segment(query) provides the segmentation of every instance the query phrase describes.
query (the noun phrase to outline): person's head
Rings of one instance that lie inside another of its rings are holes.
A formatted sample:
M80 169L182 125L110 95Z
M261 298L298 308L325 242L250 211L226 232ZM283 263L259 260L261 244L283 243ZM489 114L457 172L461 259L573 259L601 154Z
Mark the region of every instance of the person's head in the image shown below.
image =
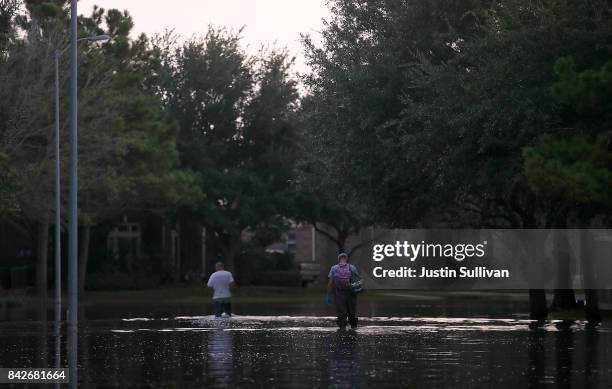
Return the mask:
M348 255L345 253L343 252L338 255L338 261L341 263L347 263L348 261Z
M224 270L224 266L223 262L220 262L220 261L215 264L215 268L217 271Z

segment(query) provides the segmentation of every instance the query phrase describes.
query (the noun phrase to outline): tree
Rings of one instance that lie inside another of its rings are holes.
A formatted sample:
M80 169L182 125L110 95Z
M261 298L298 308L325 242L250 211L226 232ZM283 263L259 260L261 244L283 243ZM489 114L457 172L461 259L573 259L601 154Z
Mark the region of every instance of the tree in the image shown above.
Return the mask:
M411 204L416 205L417 185L409 194L404 186L398 191L394 175L405 171L407 165L398 147L400 143L390 124L399 117L402 110L402 101L411 86L410 69L424 57L433 62L440 63L454 53L453 47L462 41L461 36L475 29L475 13L470 13L477 2L445 2L347 1L340 0L331 2L332 18L326 22L321 47L316 46L308 35L303 37L308 63L314 71L304 79L310 92L302 104L302 136L305 147L298 175L301 190L305 191L301 206L303 219L307 220L344 252L347 237L374 223L395 226L415 225L419 223L417 216L387 212L387 204L408 204L403 198L410 198ZM332 233L318 225L319 221L331 228Z
M204 225L213 238L217 250L222 254L228 268L234 269L234 259L241 248L243 231L248 228L253 229L277 220L286 205L286 192L291 167L286 165L292 146L293 131L292 116L297 97L296 84L289 76L291 61L284 52L272 51L255 58L248 57L239 46L240 35L221 29L210 28L205 38L189 41L165 57L166 72L169 76L162 92L169 110L179 123L178 144L182 168L192 170L197 178L197 184L206 197L184 211Z
M20 0L0 0L0 54L4 56L11 43L15 38L16 32L14 24L15 24L15 17L19 10Z
M348 149L343 148L342 140L336 138L335 127L340 125L335 118L331 118L323 112L328 109L328 102L316 95L302 99L300 127L300 143L302 147L296 167L295 192L294 202L296 219L308 222L320 233L336 245L338 252L346 252L350 254L359 247L347 247L347 241L350 236L359 233L362 228L372 225L375 219L368 205L360 201L360 197L353 187L346 183L346 176L354 176L353 159Z
M610 129L610 104L612 77L612 61L607 61L600 67L601 58L597 57L592 58L593 63L585 70L577 72L573 57L563 57L556 62L555 70L558 80L552 85L552 93L562 104L562 113L567 130L563 136L553 137L547 135L538 140L537 145L524 149L525 170L530 186L539 196L550 199L563 209L566 217L581 226L587 227L590 220L599 216L605 216L610 223L610 212L612 208L612 198L610 192L612 185L612 133ZM589 320L598 321L601 317L597 303L597 291L588 288L585 292L587 302L586 307ZM555 291L555 300L561 308L575 305L573 291ZM585 284L592 271L586 258L582 258ZM572 292L570 298L563 298L568 292Z
M193 178L190 173L178 170L178 155L176 145L177 126L165 111L161 100L154 89L156 72L161 66L160 58L146 36L142 35L133 41L129 36L133 24L131 16L126 12L94 8L92 16L82 20L82 28L87 35L107 33L113 38L100 49L87 51L81 66L83 103L80 110L80 133L79 204L82 233L80 245L80 265L79 286L84 289L89 253L89 242L91 227L100 221L111 219L128 210L140 209L162 213L198 196L197 191L192 190ZM103 20L106 25L106 31L101 28Z
M556 138L568 122L560 113L560 102L552 96L550 87L555 80L552 69L557 58L573 54L576 58L608 58L609 46L598 44L610 40L609 2L599 1L582 4L551 0L527 3L518 1L458 3L452 4L372 1L333 1L334 18L325 27L322 48L306 42L314 74L307 79L313 95L325 102L316 107L333 107L313 113L324 122L337 124L329 127L330 139L322 143L329 156L344 152L351 156L355 177L342 173L335 178L352 188L386 225L399 227L444 225L458 227L539 228L556 226L566 215L551 198L541 196L532 189L524 169L523 150L534 144L545 134ZM531 290L534 317L542 317L546 310L544 290Z
M25 2L26 13L21 11L21 2L3 1L0 5L0 94L2 100L0 104L0 159L6 168L0 176L3 183L0 211L2 216L26 236L36 241L37 251L37 287L44 299L46 295L47 285L47 252L49 221L53 183L53 155L52 104L52 67L48 65L54 49L61 41L52 17L34 2ZM61 5L50 3L49 7L58 12L62 11Z
M420 64L424 61L439 65L454 56L467 37L475 33L481 6L479 1L444 2L350 1L339 0L331 2L333 15L324 27L322 44L319 48L306 36L304 40L309 64L314 71L305 80L311 94L307 121L309 133L318 138L313 147L321 147L316 159L326 158L325 166L335 168L343 157L348 161L337 170L342 173L333 176L338 186L357 195L358 199L350 206L361 205L377 217L377 222L392 226L402 227L418 225L422 221L425 202L432 203L433 193L424 193L421 188L432 180L424 174L419 174L425 168L410 160L421 154L407 154L399 147L404 143L402 131L396 128L407 101L422 99L427 92L416 88L415 78L423 76ZM363 213L353 209L354 214Z
M431 94L427 100L410 104L405 111L406 154L424 155L440 165L426 170L435 174L436 189L446 192L454 209L449 210L453 224L521 228L547 228L564 226L567 215L566 208L560 206L558 199L542 196L532 190L523 167L523 150L533 144L544 134L558 138L568 122L561 114L558 102L552 95L550 87L555 78L551 71L557 58L572 53L581 57L600 57L606 49L596 49L600 40L610 36L609 27L605 21L610 6L603 1L576 6L563 1L551 1L526 5L522 2L505 2L492 8L484 26L483 34L465 42L456 56L442 66L425 64L422 88ZM543 291L531 290L534 318L545 315L545 296ZM419 150L426 144L425 154Z
M552 85L552 92L563 105L564 109L561 113L566 119L567 132L561 137L543 136L536 145L525 149L525 169L531 187L541 196L550 198L560 203L563 208L571 209L573 217L585 221L597 214L608 213L612 208L612 194L609 189L612 185L612 158L610 120L612 93L612 61L607 61L603 65L595 64L590 68L577 72L574 57L563 57L556 62L555 72L559 79Z

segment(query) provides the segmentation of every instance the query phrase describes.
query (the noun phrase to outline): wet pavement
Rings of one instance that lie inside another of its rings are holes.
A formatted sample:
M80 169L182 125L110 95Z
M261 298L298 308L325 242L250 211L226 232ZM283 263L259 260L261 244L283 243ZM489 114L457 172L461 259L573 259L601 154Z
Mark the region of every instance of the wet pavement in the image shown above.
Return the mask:
M239 314L230 319L184 313L201 308L191 307L173 315L171 307L144 308L130 307L130 316L121 310L106 312L91 310L79 325L79 387L243 388L500 388L545 387L570 388L612 388L612 326L608 321L594 328L583 321L549 321L538 324L498 307L495 315L480 315L485 306L464 310L465 316L439 315L450 307L440 304L428 310L426 302L422 308L394 309L402 315L388 315L395 305L376 304L378 308L361 306L362 316L357 331L337 331L330 310L306 306L294 307L236 307ZM18 314L0 323L0 367L41 367L55 365L54 321L20 319ZM62 365L66 366L65 343L62 337ZM279 316L249 311L276 311L282 312ZM372 310L386 312L384 316Z

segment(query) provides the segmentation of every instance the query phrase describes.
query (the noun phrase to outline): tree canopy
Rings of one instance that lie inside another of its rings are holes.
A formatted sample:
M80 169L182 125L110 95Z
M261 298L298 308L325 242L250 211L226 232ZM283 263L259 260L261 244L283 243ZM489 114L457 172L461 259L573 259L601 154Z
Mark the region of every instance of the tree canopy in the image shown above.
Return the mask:
M306 37L305 43L312 74L305 79L312 92L305 101L310 150L314 151L321 166L332 166L340 171L332 175L336 185L350 192L376 216L376 221L388 226L449 225L464 227L520 227L535 228L553 225L567 214L550 193L544 196L543 187L563 195L568 186L589 192L600 192L598 201L604 201L608 181L604 166L608 163L599 150L607 142L600 136L588 151L579 140L567 140L575 150L549 143L570 138L567 132L576 131L576 115L571 115L565 107L573 102L578 110L596 110L604 123L602 112L608 112L604 91L608 91L606 64L611 57L608 43L612 36L609 23L610 2L596 1L578 5L565 1L438 2L346 1L332 1L333 15L324 27L322 44L318 46ZM552 171L552 165L560 165L551 155L550 147L557 148L557 159L566 159L573 152L577 165L566 165L564 171ZM580 57L579 75L568 62L567 56ZM558 181L556 186L550 186L546 178Z

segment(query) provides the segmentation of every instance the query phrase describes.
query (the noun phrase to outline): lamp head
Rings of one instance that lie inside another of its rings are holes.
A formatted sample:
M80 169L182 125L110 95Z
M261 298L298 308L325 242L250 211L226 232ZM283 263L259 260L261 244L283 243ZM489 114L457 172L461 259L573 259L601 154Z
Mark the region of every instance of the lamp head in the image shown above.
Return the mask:
M84 41L82 40L91 41L106 41L110 40L110 36L105 34L101 35L89 36L83 37L78 39L78 41Z
M110 36L105 34L101 35L99 35L88 37L88 40L93 41L106 41L110 40Z

